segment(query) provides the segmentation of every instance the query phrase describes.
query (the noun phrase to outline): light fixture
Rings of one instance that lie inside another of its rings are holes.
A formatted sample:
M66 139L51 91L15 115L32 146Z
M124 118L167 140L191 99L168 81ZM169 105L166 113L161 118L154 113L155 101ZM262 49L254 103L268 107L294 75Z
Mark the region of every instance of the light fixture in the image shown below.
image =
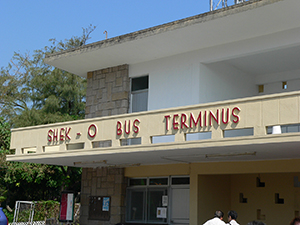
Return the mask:
M256 152L244 152L238 153L240 152L234 152L236 153L232 153L216 154L207 154L206 153L205 158L217 158L226 157L241 156L255 156L256 154Z

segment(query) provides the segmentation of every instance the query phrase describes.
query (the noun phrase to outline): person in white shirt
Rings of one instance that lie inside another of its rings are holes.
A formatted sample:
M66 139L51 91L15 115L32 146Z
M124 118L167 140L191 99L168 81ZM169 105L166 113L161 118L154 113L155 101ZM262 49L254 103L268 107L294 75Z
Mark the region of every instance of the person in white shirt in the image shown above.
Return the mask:
M232 210L228 212L228 219L229 223L227 224L234 225L239 225L236 220L238 215L237 216L237 212Z
M203 225L226 225L226 224L223 220L224 213L221 211L219 210L215 212L214 216L215 217L205 222Z

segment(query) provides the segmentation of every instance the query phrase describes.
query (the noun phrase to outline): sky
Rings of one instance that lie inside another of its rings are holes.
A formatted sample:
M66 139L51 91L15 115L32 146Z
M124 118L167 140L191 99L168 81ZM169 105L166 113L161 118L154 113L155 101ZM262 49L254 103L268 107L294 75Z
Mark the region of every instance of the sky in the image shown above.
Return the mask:
M107 31L108 38L110 38L159 25L203 13L208 12L210 8L209 5L210 0L109 0L25 0L0 0L0 68L7 66L15 52L26 53L32 54L36 50L41 49L46 46L50 45L49 39L54 38L59 41L82 35L82 28L86 28L90 25L96 26L90 37L89 43L100 41L105 39L104 31ZM233 0L228 0L229 5L233 5ZM215 6L220 0L214 0Z

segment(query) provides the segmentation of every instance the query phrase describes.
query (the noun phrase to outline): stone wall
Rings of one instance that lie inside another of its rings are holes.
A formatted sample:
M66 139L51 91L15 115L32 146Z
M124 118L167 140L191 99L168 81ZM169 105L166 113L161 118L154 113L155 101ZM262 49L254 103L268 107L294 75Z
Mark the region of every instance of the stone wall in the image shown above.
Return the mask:
M106 167L102 168L82 168L81 203L80 222L81 225L113 225L125 222L125 199L127 180L124 176L124 168L117 168ZM86 113L86 118L91 118L128 113L129 107L130 83L128 72L128 65L122 65L113 67L90 72L87 75ZM111 196L110 211L110 221L93 220L89 220L89 202L90 196Z
M125 196L126 192L127 180L124 176L124 168L106 168L84 168L82 174L81 202L81 207L80 224L99 225L114 225L125 221ZM89 220L89 196L111 196L110 209L110 221L93 220Z
M128 64L119 66L103 69L87 73L87 82L86 105L86 118L90 118L128 113L129 105L130 83L128 72Z

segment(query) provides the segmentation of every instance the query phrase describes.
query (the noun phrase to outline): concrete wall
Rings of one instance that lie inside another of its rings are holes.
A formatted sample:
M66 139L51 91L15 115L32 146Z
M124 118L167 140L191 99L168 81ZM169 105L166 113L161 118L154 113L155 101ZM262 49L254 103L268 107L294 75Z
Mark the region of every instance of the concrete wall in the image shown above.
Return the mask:
M143 63L132 65L130 65L130 72L129 76L132 77L144 75L149 75L148 109L151 110L167 108L187 105L191 105L199 103L200 96L199 95L199 64L195 62L191 54L184 54Z
M81 199L81 204L80 225L112 225L126 221L125 220L125 199L127 183L127 180L124 176L124 169L120 168L113 168L108 167L104 168L83 168L82 176ZM86 118L90 118L115 115L128 113L129 107L130 81L128 74L128 65L115 66L117 67L108 68L88 73L87 78L87 93L86 114ZM110 221L89 220L89 200L90 196L111 196L110 215Z
M129 76L132 77L144 75L149 75L149 93L148 106L150 110L190 105L246 97L258 95L257 86L255 82L255 77L245 73L228 64L222 62L206 64L200 63L209 55L216 54L213 52L199 51L195 51L166 58L138 64L130 65L130 71Z
M271 74L267 74L255 77L255 81L257 85L264 85L264 92L258 94L262 95L277 93L293 91L295 91L299 90L300 84L300 80L299 75L300 71L298 70L291 70L293 71L284 72L280 72ZM283 90L282 83L284 80L287 84L287 88Z

